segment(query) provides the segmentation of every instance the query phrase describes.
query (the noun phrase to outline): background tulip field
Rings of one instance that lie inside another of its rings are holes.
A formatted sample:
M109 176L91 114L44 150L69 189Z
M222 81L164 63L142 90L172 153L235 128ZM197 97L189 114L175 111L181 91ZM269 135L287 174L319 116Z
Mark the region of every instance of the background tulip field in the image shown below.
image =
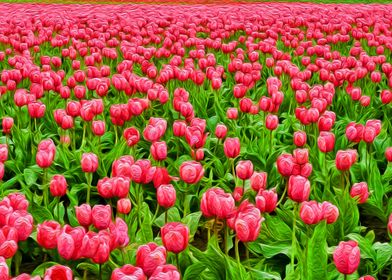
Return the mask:
M114 279L188 280L207 279L392 279L392 5L273 3L224 4L198 5L196 0L191 5L112 4L54 5L36 4L0 4L0 280L19 279Z

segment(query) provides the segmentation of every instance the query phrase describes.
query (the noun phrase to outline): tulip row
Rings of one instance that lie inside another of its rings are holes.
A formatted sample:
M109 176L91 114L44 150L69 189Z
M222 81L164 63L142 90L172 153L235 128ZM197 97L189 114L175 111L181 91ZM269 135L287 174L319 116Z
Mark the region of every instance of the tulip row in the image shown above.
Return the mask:
M28 5L22 8L15 5L0 5L0 112L2 137L0 144L0 279L173 279L338 279L342 276L364 279L386 279L391 276L392 254L391 240L392 230L392 126L390 120L392 99L391 30L392 14L388 6L289 4L241 4L235 5L161 7L144 5L82 5L77 8L65 5Z

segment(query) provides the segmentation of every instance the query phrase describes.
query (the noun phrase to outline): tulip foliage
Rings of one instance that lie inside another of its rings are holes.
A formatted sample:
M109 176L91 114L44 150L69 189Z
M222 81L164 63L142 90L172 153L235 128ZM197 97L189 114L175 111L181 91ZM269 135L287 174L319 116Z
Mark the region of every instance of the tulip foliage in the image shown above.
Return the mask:
M390 279L392 274L392 60L392 8L382 5L269 4L181 5L168 7L149 5L0 5L0 279L151 279Z

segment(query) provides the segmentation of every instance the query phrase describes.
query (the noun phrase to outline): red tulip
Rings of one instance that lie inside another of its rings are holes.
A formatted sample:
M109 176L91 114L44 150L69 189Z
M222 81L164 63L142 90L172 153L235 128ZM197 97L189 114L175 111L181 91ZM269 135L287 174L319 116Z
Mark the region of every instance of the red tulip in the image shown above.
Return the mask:
M12 117L4 117L2 120L2 124L3 132L6 134L10 134L11 132L11 130L14 124L14 121Z
M98 166L98 156L93 153L84 153L82 156L81 163L82 171L86 173L93 173L97 170Z
M254 172L250 179L250 184L253 190L254 190L257 192L266 188L267 184L267 173L265 172Z
M143 135L146 140L152 142L158 141L164 134L166 130L167 124L166 120L165 120L161 118L150 118L149 122L147 126L143 132Z
M329 202L323 202L321 205L321 206L323 217L327 222L329 224L333 223L338 219L339 215L339 209L334 205Z
M389 233L390 234L392 235L392 212L389 217L388 225L387 226Z
M75 211L78 222L81 226L88 227L92 224L92 213L91 206L88 204L83 204L79 206L75 206Z
M0 180L1 182L4 176L5 171L4 168L4 163L0 162Z
M325 153L330 152L334 149L335 141L335 136L332 132L322 131L319 136L317 140L318 147L321 152Z
M308 163L309 159L309 153L308 149L302 149L298 148L293 151L293 157L295 161L297 164L302 165Z
M47 269L44 276L44 280L71 280L73 279L73 275L72 271L69 267L60 265L56 265Z
M132 175L131 170L131 166L134 164L134 160L132 156L121 156L121 157L113 162L112 169L112 175L115 177L120 176L128 178L131 178Z
M342 151L344 150L339 150L336 155L335 162L337 169L341 171L346 171L350 169L352 165L356 162L357 158L357 151L355 150L348 150Z
M16 241L14 240L5 240L7 241L3 241L0 245L0 257L4 257L6 259L12 258L15 254L18 249L18 246Z
M235 186L232 196L236 202L240 202L242 199L244 192L244 188L241 186L237 186L236 188Z
M368 186L366 182L361 182L353 185L350 191L350 196L353 198L357 198L359 203L361 204L366 202L369 196Z
M168 208L173 207L176 201L176 191L172 184L165 184L167 185L162 185L157 188L157 201L159 205L165 208Z
M9 277L9 272L10 272L7 264L4 258L0 256L0 279L3 280L8 280L10 276Z
M116 218L115 223L111 223L109 229L110 229L111 239L112 240L111 247L112 249L119 248L123 248L127 246L128 246L129 242L128 229L127 223L123 220L120 218Z
M141 184L146 184L150 183L153 179L157 168L152 166L150 161L148 160L137 160L131 167L130 172L131 170L132 177L131 179L135 182Z
M353 122L350 122L346 128L346 136L349 141L356 142L360 142L363 138L364 133L364 129L365 127L361 124L357 124Z
M295 132L293 137L294 141L294 144L298 147L302 147L306 144L307 140L307 137L306 132L302 131L299 131Z
M32 102L28 104L28 111L31 118L41 118L44 116L46 108L45 104L44 104L40 102Z
M239 138L235 137L237 138L226 138L225 142L224 143L224 151L225 155L229 158L235 158L239 155L240 151L240 143Z
M83 238L85 234L85 231L83 227L79 227L73 228L69 225L65 225L57 239L57 248L59 255L63 258L67 260L75 260L81 257L83 252L80 250L82 243Z
M97 136L101 136L105 134L106 126L104 121L97 120L92 122L92 132Z
M110 205L95 205L92 209L91 218L92 216L92 222L93 226L99 230L108 228L110 224L111 220L111 215L112 213Z
M120 213L125 214L129 214L130 210L131 212L131 207L132 207L130 199L126 198L122 198L117 201L117 211Z
M297 202L302 202L308 200L310 193L310 184L309 180L302 176L298 175L297 176L293 175L289 177L288 188L288 194L290 198L291 199Z
M188 245L189 239L189 229L187 226L180 223L175 222L171 222L164 225L161 229L161 233L163 244L167 250L176 254L177 254L186 249Z
M0 144L0 162L3 163L6 161L7 161L8 157L8 146L5 144Z
M339 272L346 275L354 273L357 269L359 265L360 261L360 250L358 246L357 242L351 240L346 242L345 241L341 241L338 246L335 250L333 254L333 259L336 267Z
M149 279L152 280L180 280L181 278L180 274L175 266L168 264L164 264L166 265L161 265L157 267Z
M160 161L165 160L167 156L167 147L166 142L162 141L160 142L153 142L150 149L150 152L155 161Z
M140 136L139 132L136 128L132 127L125 129L123 135L126 141L128 146L131 147L135 145L139 142Z
M136 253L136 265L142 269L146 276L150 277L154 272L158 266L166 264L166 250L163 246L159 246L152 242L148 243L149 244L139 246Z
M295 164L293 156L289 154L283 154L279 156L277 160L277 165L278 171L282 176L287 177L291 175L295 166Z
M180 120L175 120L173 123L173 132L174 136L180 137L185 136L186 128L187 126L185 122Z
M388 162L392 162L392 147L388 147L385 151L385 157Z
M249 160L245 160L243 161L239 161L237 164L236 169L236 173L239 179L240 178L242 180L246 180L250 178L253 174L253 165L251 161Z
M132 266L132 265L127 264L123 266L124 267L114 269L111 276L111 280L121 280L128 279L141 280L145 280L147 279L143 272L142 268Z
M200 180L204 175L204 169L202 165L198 162L194 161L186 161L181 164L180 169L180 177L185 183L190 184L194 184L200 181Z
M278 196L277 195L275 190L266 190L260 189L255 199L256 205L256 207L260 210L261 214L265 212L270 213L274 211L277 205Z
M273 131L271 130L275 130L278 127L279 121L278 117L275 115L273 115L269 114L268 116L267 114L265 125L267 129Z
M300 212L300 216L304 223L309 225L312 224L317 224L322 218L323 220L323 215L321 207L316 201L305 201L301 203Z
M215 133L215 134L218 139L222 139L226 137L227 131L227 127L223 124L219 124L216 126Z
M254 241L258 238L261 228L261 223L263 220L260 214L260 211L255 206L251 204L246 200L244 200L236 211L232 215L227 221L229 226L235 231L238 239L243 242L250 242Z
M54 175L50 183L50 191L53 197L54 196L58 196L60 197L65 195L67 190L67 183L65 177L61 175Z
M40 142L36 156L36 162L39 167L44 168L48 168L52 163L54 159L56 152L56 148L52 140L48 139L49 140L44 140Z
M227 111L227 117L228 119L232 119L234 120L238 118L238 110L235 108L228 108Z
M39 245L46 249L52 249L56 248L57 244L57 238L61 232L61 228L60 224L55 221L46 221L37 226L37 241Z
M228 218L232 211L234 210L235 204L233 197L229 193L225 193L223 189L217 188L210 188L202 196L200 208L202 212L205 217L212 217L214 216L220 219L224 219Z
M26 273L22 273L24 274L21 274L17 276L12 278L11 280L41 280L41 277L40 276L36 276L34 277ZM0 279L2 279L1 277L0 275Z
M358 279L359 280L374 280L376 279L372 276L368 275L364 276L363 276Z

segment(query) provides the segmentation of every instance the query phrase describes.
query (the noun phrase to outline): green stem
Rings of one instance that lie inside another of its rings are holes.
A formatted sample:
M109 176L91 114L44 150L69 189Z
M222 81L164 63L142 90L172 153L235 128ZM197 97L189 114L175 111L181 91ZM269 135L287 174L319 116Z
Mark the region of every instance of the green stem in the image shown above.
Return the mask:
M179 254L175 254L176 262L176 263L178 270L180 270L179 267Z
M165 225L168 221L168 210L166 207L165 212Z
M239 245L238 247L239 243L239 240L237 236L235 238L235 253L236 259L239 265L240 263L239 248L238 249Z
M89 204L90 202L91 185L92 181L92 174L90 173L86 173L87 185L87 190L86 203Z
M83 129L82 142L80 148L81 149L84 147L86 134L86 123L85 121L83 125Z
M229 228L227 224L228 223L225 223L224 238L224 246L225 254L228 256L229 249L228 248L229 231Z
M87 280L87 270L84 270L83 276L83 280Z
M99 264L99 279L102 280L102 264Z
M152 221L156 221L155 220L159 212L160 206L159 204L158 204L155 212L153 217Z
M236 185L236 176L234 164L234 159L231 159L232 172L234 183L234 188Z
M294 266L296 250L296 224L297 208L297 204L295 204L293 210L293 222L292 239L292 248L291 261L291 265L294 272Z
M281 197L277 204L278 207L283 200L287 191L287 187L285 184L285 187Z
M47 185L47 172L48 172L47 168L44 168L43 173L43 184L42 182L43 187L44 201L44 205L47 207L49 204L49 188L45 185Z

